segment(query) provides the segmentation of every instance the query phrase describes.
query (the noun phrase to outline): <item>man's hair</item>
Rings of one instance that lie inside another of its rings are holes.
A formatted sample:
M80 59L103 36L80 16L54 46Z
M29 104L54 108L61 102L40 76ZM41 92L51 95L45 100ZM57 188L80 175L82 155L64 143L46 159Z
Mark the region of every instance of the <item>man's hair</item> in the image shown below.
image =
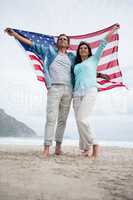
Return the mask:
M75 64L81 63L82 61L81 57L79 53L79 50L82 45L86 45L88 49L89 53L88 57L92 56L92 53L91 48L89 44L83 41L81 41L78 47L75 60Z
M60 37L63 36L65 36L67 38L68 44L69 46L70 44L70 40L69 36L68 36L65 34L60 34L57 39L57 45L58 47L58 42Z

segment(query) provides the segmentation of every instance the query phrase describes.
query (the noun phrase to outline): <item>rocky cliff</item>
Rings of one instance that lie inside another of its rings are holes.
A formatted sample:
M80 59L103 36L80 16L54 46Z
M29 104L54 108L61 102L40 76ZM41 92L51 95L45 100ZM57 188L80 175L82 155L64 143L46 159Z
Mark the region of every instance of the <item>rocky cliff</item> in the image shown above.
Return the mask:
M16 137L30 137L37 136L35 132L36 131L34 131L26 125L23 123L17 120L13 117L5 113L6 112L2 109L0 109L0 138L1 136L4 137L9 137L7 136Z

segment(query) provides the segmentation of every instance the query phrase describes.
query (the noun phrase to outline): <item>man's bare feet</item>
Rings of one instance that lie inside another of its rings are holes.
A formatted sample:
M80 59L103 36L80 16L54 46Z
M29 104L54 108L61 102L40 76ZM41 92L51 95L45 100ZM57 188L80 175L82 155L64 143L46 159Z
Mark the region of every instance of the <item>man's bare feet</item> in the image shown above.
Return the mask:
M101 150L101 148L99 144L95 144L94 146L93 144L93 152L92 156L93 158L97 158L100 154Z
M57 155L61 155L62 154L61 147L61 143L57 142L56 141L55 154Z
M43 156L46 158L50 156L49 150L49 146L45 146L43 152Z

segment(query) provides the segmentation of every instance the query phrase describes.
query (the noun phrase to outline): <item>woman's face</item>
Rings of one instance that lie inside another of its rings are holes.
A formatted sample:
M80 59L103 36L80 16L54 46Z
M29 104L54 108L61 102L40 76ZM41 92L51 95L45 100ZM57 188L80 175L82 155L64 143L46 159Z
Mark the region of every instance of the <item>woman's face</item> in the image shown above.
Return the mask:
M80 46L79 51L79 55L82 57L80 58L85 57L87 57L85 58L89 57L89 55L90 53L88 48L87 45L84 44Z

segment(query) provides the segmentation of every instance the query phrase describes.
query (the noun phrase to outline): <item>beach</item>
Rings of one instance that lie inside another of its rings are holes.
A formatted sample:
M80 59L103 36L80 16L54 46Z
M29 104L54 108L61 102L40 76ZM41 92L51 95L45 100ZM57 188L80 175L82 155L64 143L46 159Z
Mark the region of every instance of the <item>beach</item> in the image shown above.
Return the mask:
M51 156L47 159L42 156L42 146L24 145L0 145L0 200L63 200L133 200L133 148L107 147L102 148L101 156L95 160L91 160L81 155L77 146L63 146L63 155L59 156L54 156L54 148L51 149Z

